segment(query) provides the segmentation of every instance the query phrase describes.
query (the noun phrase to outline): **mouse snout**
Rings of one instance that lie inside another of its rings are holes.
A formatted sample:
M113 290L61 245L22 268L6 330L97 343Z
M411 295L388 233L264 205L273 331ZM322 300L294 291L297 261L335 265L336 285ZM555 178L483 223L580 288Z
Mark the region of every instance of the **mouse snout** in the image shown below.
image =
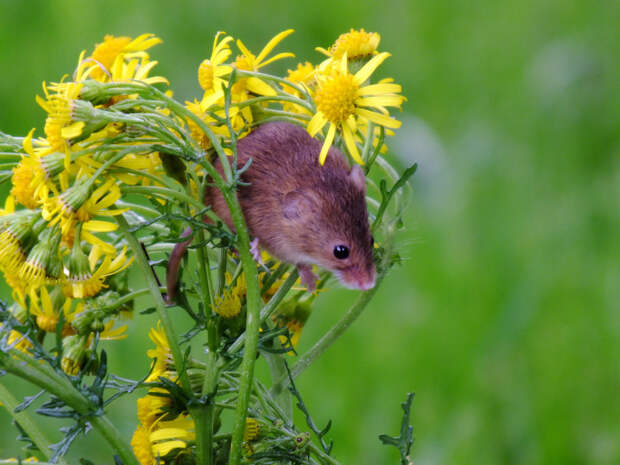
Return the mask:
M376 272L374 266L367 268L353 267L338 274L342 283L347 287L352 289L367 290L371 289L375 286L376 280Z

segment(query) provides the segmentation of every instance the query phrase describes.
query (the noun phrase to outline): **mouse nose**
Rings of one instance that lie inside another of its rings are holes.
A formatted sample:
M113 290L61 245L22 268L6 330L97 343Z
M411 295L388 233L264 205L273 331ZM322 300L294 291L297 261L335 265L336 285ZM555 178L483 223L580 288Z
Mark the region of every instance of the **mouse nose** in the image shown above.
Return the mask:
M365 275L362 279L358 279L358 283L359 289L366 291L367 290L371 289L375 286L376 282L376 272L374 268L375 267L373 267L366 277Z

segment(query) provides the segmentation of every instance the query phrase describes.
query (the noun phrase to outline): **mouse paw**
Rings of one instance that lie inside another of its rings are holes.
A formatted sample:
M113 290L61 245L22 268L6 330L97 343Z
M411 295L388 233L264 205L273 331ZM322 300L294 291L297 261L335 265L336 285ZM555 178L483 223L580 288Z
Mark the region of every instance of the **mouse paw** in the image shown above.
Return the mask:
M312 271L312 267L310 265L302 264L298 264L297 267L301 280L301 284L306 287L308 291L313 292L316 288L316 282L318 281L319 277Z
M250 242L250 251L255 261L262 265L264 265L259 248L259 241L257 237Z

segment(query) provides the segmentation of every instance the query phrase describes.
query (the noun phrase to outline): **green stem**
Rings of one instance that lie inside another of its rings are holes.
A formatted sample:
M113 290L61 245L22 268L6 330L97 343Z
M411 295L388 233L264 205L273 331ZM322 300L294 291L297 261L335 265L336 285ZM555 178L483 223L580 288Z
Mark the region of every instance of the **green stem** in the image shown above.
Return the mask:
M254 370L254 366L257 352L258 336L260 325L260 293L258 281L258 275L256 265L250 252L249 235L241 209L235 193L223 192L236 229L238 240L237 244L239 256L242 263L246 279L246 306L247 310L244 352L240 370L241 374L238 399L232 434L229 465L236 465L240 462L242 450L242 441Z
M207 360L207 365L202 388L202 396L208 395L213 392L217 384L217 373L216 366L217 360L213 310L214 306L213 297L213 291L210 276L208 253L205 253L205 241L204 232L201 228L196 235L196 241L203 245L197 248L200 280L202 295L203 309L207 318L207 330L208 334L207 343L208 347ZM213 400L209 399L208 403L196 409L192 415L196 425L196 432L197 452L200 463L211 465L213 460L213 418L214 409Z
M130 301L142 295L150 292L150 288L146 288L130 292L109 305L101 308L104 311L113 310L119 307L125 303Z
M288 277L282 285L260 312L260 324L263 324L270 316L284 298L288 292L298 279L298 271L295 269L290 273ZM229 348L228 352L232 354L239 350L245 339L245 334L241 334Z
M133 453L130 445L126 442L121 434L114 426L105 415L97 415L92 413L96 409L74 386L67 382L66 378L62 378L56 373L51 376L41 374L28 365L24 365L7 354L1 354L0 359L0 366L8 372L33 384L56 396L79 414L88 418L90 422L108 442L126 465L139 465Z
M321 460L331 465L340 465L340 462L339 462L335 459L327 454L317 446L313 443L311 441L308 445L308 447L311 451L313 453Z
M49 442L45 437L43 433L35 422L26 411L16 412L14 411L19 404L17 400L4 385L0 383L0 401L7 410L45 457L45 459L49 459L53 453L49 447Z
M189 196L186 193L165 187L155 186L123 186L121 189L122 192L129 194L156 195L166 199L175 198L191 205L199 211L204 209L204 204Z
M275 354L264 352L262 354L268 364L273 382L287 377L286 364L282 354ZM293 404L291 392L285 389L279 392L277 396L275 396L275 401L282 411L286 418L286 422L292 422L293 418ZM274 338L274 349L282 348L280 342L277 338Z
M175 331L160 290L144 252L138 240L133 234L129 232L129 226L123 215L117 215L115 218L121 232L124 236L129 246L132 250L134 258L141 270L143 276L146 281L165 332L171 351L176 371L179 376L182 386L186 393L191 396L192 390L185 368L182 354Z

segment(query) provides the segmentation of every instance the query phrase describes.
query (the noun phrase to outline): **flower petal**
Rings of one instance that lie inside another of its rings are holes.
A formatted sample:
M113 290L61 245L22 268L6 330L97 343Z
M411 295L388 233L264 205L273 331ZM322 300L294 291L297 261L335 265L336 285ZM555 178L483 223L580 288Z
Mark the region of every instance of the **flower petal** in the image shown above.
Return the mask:
M399 94L402 90L402 86L397 84L385 83L374 84L365 86L360 88L357 95L364 96L370 95L389 94Z
M256 63L260 64L260 63L273 49L277 45L285 38L294 32L294 29L289 29L279 33L270 40L261 51L256 58Z
M248 77L246 85L247 89L256 94L266 96L273 96L277 95L276 91L271 87L263 81L255 77Z
M321 130L327 122L327 120L323 114L323 113L319 111L312 118L307 127L309 133L313 138L317 132Z
M359 108L355 111L358 115L366 118L384 127L396 129L400 127L402 123L396 119L383 115L379 113L364 109Z
M375 56L364 65L355 75L355 79L360 85L366 81L383 61L391 55L391 54L387 52L383 52Z
M342 131L346 147L347 147L348 151L356 163L361 164L359 165L364 165L364 162L360 155L359 151L357 147L351 130L347 124L345 124Z
M322 166L325 163L326 157L334 139L336 130L336 126L331 123L326 137L319 156L319 162Z

